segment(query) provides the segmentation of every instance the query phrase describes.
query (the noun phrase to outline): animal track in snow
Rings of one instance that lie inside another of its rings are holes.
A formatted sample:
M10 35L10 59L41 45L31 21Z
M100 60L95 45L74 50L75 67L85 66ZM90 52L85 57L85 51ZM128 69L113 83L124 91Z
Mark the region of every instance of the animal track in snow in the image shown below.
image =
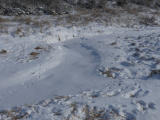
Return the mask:
M140 98L145 96L149 94L149 91L147 90L143 91L142 89L134 89L132 90L127 93L122 95L123 96L126 98Z
M141 111L152 110L156 109L155 106L155 104L151 102L148 103L142 100L139 100L134 103L137 105L137 109Z

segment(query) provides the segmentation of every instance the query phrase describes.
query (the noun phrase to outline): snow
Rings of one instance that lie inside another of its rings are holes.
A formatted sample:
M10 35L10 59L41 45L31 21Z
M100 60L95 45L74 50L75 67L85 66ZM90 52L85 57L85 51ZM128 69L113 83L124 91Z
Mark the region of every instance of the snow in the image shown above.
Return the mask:
M50 28L44 33L34 33L24 37L14 36L10 34L1 34L0 49L5 49L8 53L1 53L0 56L0 110L0 119L9 119L13 118L26 119L51 119L55 120L74 119L103 119L124 120L128 119L131 120L135 119L140 120L158 120L160 112L160 104L158 95L160 90L159 75L150 76L151 71L155 69L159 69L160 59L159 50L160 38L159 27L134 28L106 27L100 24L93 23L87 26L78 26L67 27L55 26ZM37 55L31 55L32 51L38 53ZM40 47L37 50L36 47Z

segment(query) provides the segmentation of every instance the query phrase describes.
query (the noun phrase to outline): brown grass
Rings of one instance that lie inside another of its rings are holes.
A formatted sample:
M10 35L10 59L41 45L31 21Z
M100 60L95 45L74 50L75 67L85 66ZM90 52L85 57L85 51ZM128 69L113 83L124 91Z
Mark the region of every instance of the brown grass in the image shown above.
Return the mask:
M111 45L112 46L116 45L118 43L116 42L112 42Z
M77 103L75 101L73 104L72 102L70 106L72 109L71 113L74 114L77 109Z
M10 20L0 17L0 23L4 23L9 21Z
M59 116L63 114L59 112L54 112L54 115Z
M102 110L98 110L97 107L89 108L88 104L87 106L86 104L84 108L83 107L83 112L84 112L86 116L85 120L94 120L99 119L100 120L104 118L105 114L106 113ZM105 120L107 120L106 118Z
M102 10L105 12L113 15L117 15L118 13L115 9L111 8L110 9L109 7Z
M139 18L140 24L147 25L145 26L153 25L157 25L156 20L157 19L153 16L151 17L147 16L143 16Z
M111 70L108 70L104 71L100 70L100 71L103 75L107 75L107 77L115 78L112 76L112 74Z
M68 99L72 97L66 96L56 96L55 99Z
M32 23L32 19L29 17L25 19L25 24L30 25Z
M0 54L6 54L8 52L4 49L3 48L0 52Z
M46 49L40 46L37 46L37 47L33 49L38 50L43 50Z
M33 26L38 28L49 27L50 26L50 22L45 20L40 21L34 20L33 22Z
M36 52L32 52L28 55L35 56L36 56L40 54L41 53Z
M156 70L152 70L149 76L151 77L155 75L160 75L160 70L158 70L154 69Z
M5 110L1 112L0 113L2 115L6 116L6 118L10 118L10 120L14 120L25 119L28 117L28 113L23 114L25 115L21 115L20 111L21 113L21 108L18 107L18 110Z
M18 27L16 31L15 30L15 34L20 35L18 34L22 33L22 28Z

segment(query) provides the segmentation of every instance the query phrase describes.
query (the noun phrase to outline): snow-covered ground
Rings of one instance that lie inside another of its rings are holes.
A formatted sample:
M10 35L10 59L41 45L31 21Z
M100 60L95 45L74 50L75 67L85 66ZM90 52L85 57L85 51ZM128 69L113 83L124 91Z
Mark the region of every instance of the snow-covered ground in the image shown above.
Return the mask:
M93 120L97 119L108 120L158 120L160 112L160 98L159 94L160 88L159 76L160 72L160 27L145 27L129 28L107 27L100 24L89 24L91 25L78 27L74 26L70 27L66 27L54 26L42 33L34 33L22 37L13 33L9 34L1 34L0 43L0 115L0 119L16 119L57 120Z

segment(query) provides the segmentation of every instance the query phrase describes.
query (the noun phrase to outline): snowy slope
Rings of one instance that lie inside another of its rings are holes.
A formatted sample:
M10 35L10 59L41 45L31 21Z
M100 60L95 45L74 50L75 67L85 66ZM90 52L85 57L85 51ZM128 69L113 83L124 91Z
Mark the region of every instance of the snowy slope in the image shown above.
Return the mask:
M159 75L149 75L153 69L160 70L160 46L160 36L158 27L133 29L115 28L108 28L98 25L91 25L91 27L73 28L64 28L60 27L54 28L54 35L50 34L36 34L21 38L16 36L1 35L0 45L0 49L5 49L7 53L1 51L0 58L0 109L0 119L38 119L51 119L55 120L74 119L96 119L100 118L105 120L109 119L118 120L123 119L136 120L159 120L160 103L158 94L160 90ZM12 107L17 105L20 107ZM58 40L60 37L60 43Z

